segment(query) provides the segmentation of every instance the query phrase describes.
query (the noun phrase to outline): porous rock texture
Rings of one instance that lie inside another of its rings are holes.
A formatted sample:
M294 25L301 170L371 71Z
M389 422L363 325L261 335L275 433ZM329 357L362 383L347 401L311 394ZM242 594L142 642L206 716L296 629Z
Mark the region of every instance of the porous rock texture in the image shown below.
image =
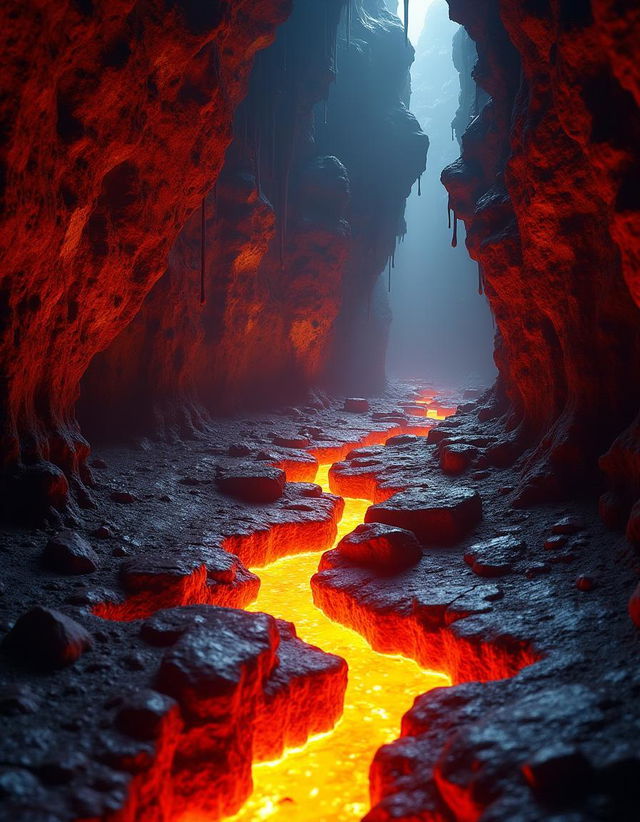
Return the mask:
M640 347L638 228L638 144L640 133L638 67L629 60L631 43L638 43L640 24L636 3L595 0L507 3L490 0L450 0L451 17L464 24L479 50L475 79L492 97L462 137L462 157L442 173L456 215L466 223L468 249L479 265L498 331L496 359L500 374L492 409L483 410L483 417L504 415L505 445L511 461L519 457L521 502L558 498L594 481L597 458L638 412L639 386L628 377L638 366ZM609 520L625 520L639 491L637 423L618 439L601 462L614 493L602 502Z
M336 31L344 0L295 0L290 18L280 27L274 44L256 60L247 98L239 108L234 121L234 138L216 187L185 226L171 252L166 273L149 296L136 319L108 351L96 359L83 386L86 423L101 435L136 431L184 435L202 429L208 411L265 404L276 395L280 402L316 380L325 360L324 349L337 312L348 233L345 210L349 195L348 173L336 158L319 156L313 142L313 106L328 95L335 73ZM130 407L136 407L137 419L130 420Z
M371 291L401 232L405 198L425 165L428 140L405 105L408 69L414 57L398 19L378 0L353 3L349 28L343 0L295 0L290 18L279 30L275 43L256 59L248 95L236 114L233 141L216 187L204 201L204 214L194 212L171 252L167 272L152 291L138 316L108 350L95 359L83 384L82 421L90 435L150 432L167 437L188 435L204 429L208 413L293 400L311 386L344 380L347 371L357 390L384 387L385 334L378 333L379 317L367 309ZM201 283L204 234L204 275Z
M0 353L2 377L0 450L3 507L14 515L21 504L24 516L64 503L70 482L91 482L85 460L89 449L73 416L79 381L90 362L133 319L147 293L165 270L167 256L180 229L216 180L230 141L233 113L244 92L255 53L270 43L276 27L290 11L290 0L214 0L206 5L188 0L173 2L120 0L106 5L66 0L59 3L3 3L0 15L3 96L2 199L0 300L3 331Z

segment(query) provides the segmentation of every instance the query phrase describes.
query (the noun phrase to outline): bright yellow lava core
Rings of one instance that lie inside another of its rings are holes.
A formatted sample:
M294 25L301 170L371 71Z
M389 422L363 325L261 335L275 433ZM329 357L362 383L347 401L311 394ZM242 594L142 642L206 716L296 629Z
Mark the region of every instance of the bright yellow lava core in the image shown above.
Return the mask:
M233 822L254 822L267 819L283 822L354 822L366 814L369 808L368 772L376 749L399 736L401 717L411 706L415 697L433 688L451 684L446 674L422 670L413 660L376 653L359 634L329 619L313 603L309 579L317 570L319 553L298 555L282 559L265 568L253 569L262 579L259 597L248 610L265 612L294 623L299 636L305 641L344 658L349 668L344 714L332 732L311 739L301 750L288 750L280 761L253 765L254 791L242 810L232 818ZM370 501L345 498L345 512L339 527L336 542L362 522ZM329 465L320 466L316 481L329 492L328 474Z

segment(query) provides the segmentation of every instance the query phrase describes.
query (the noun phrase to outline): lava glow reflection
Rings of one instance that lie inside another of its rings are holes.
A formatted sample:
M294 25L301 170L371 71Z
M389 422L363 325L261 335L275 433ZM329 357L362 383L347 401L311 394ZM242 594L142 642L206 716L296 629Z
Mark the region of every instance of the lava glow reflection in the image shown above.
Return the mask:
M352 822L365 815L369 807L368 771L376 749L399 736L401 716L411 707L414 697L435 687L451 684L444 674L422 670L413 660L376 653L359 634L330 620L313 604L309 580L317 569L319 554L304 554L283 559L257 572L261 578L260 596L249 610L263 611L295 623L298 634L303 640L346 659L349 666L349 679L343 717L332 732L310 740L302 750L288 751L279 762L255 765L253 769L254 792L241 811L233 818L234 822L253 822L264 819L293 820L297 822ZM347 499L338 535L339 539L363 521L369 501ZM328 492L328 466L321 466L316 480Z

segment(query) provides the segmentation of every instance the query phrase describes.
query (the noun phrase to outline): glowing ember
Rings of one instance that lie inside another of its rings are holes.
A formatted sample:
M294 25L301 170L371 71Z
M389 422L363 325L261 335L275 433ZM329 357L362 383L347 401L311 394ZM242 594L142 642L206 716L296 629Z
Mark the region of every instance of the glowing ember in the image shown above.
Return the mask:
M333 731L311 740L300 750L289 750L279 762L258 764L253 767L254 792L242 810L233 818L234 822L253 822L264 819L293 820L297 822L337 822L360 819L369 809L369 767L376 749L399 736L401 716L411 707L414 697L435 687L451 684L444 674L422 670L413 660L376 653L359 634L329 619L313 604L309 579L317 571L318 553L284 558L258 572L262 583L258 600L250 606L250 610L263 611L295 623L299 637L306 641L345 658L349 666L349 685L346 693L344 715ZM336 542L363 521L369 500L347 499ZM328 492L328 464L319 468L316 480Z

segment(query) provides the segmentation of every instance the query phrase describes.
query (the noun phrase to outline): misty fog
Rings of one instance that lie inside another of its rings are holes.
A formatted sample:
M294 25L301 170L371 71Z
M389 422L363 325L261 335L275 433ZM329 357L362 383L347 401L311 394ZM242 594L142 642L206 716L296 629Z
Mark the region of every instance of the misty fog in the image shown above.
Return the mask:
M460 155L458 140L452 140L451 122L457 112L460 82L452 57L452 39L460 27L448 19L448 3L443 0L411 0L409 34L416 47L416 59L411 71L412 81L411 109L430 139L427 168L421 179L421 197L416 182L406 207L407 233L396 252L390 299L392 313L387 368L389 376L428 378L444 385L490 385L496 373L493 361L493 323L485 296L478 295L478 267L467 254L463 222L458 222L458 246L452 249L447 217L447 193L440 181L441 170ZM402 2L397 12L402 19Z

